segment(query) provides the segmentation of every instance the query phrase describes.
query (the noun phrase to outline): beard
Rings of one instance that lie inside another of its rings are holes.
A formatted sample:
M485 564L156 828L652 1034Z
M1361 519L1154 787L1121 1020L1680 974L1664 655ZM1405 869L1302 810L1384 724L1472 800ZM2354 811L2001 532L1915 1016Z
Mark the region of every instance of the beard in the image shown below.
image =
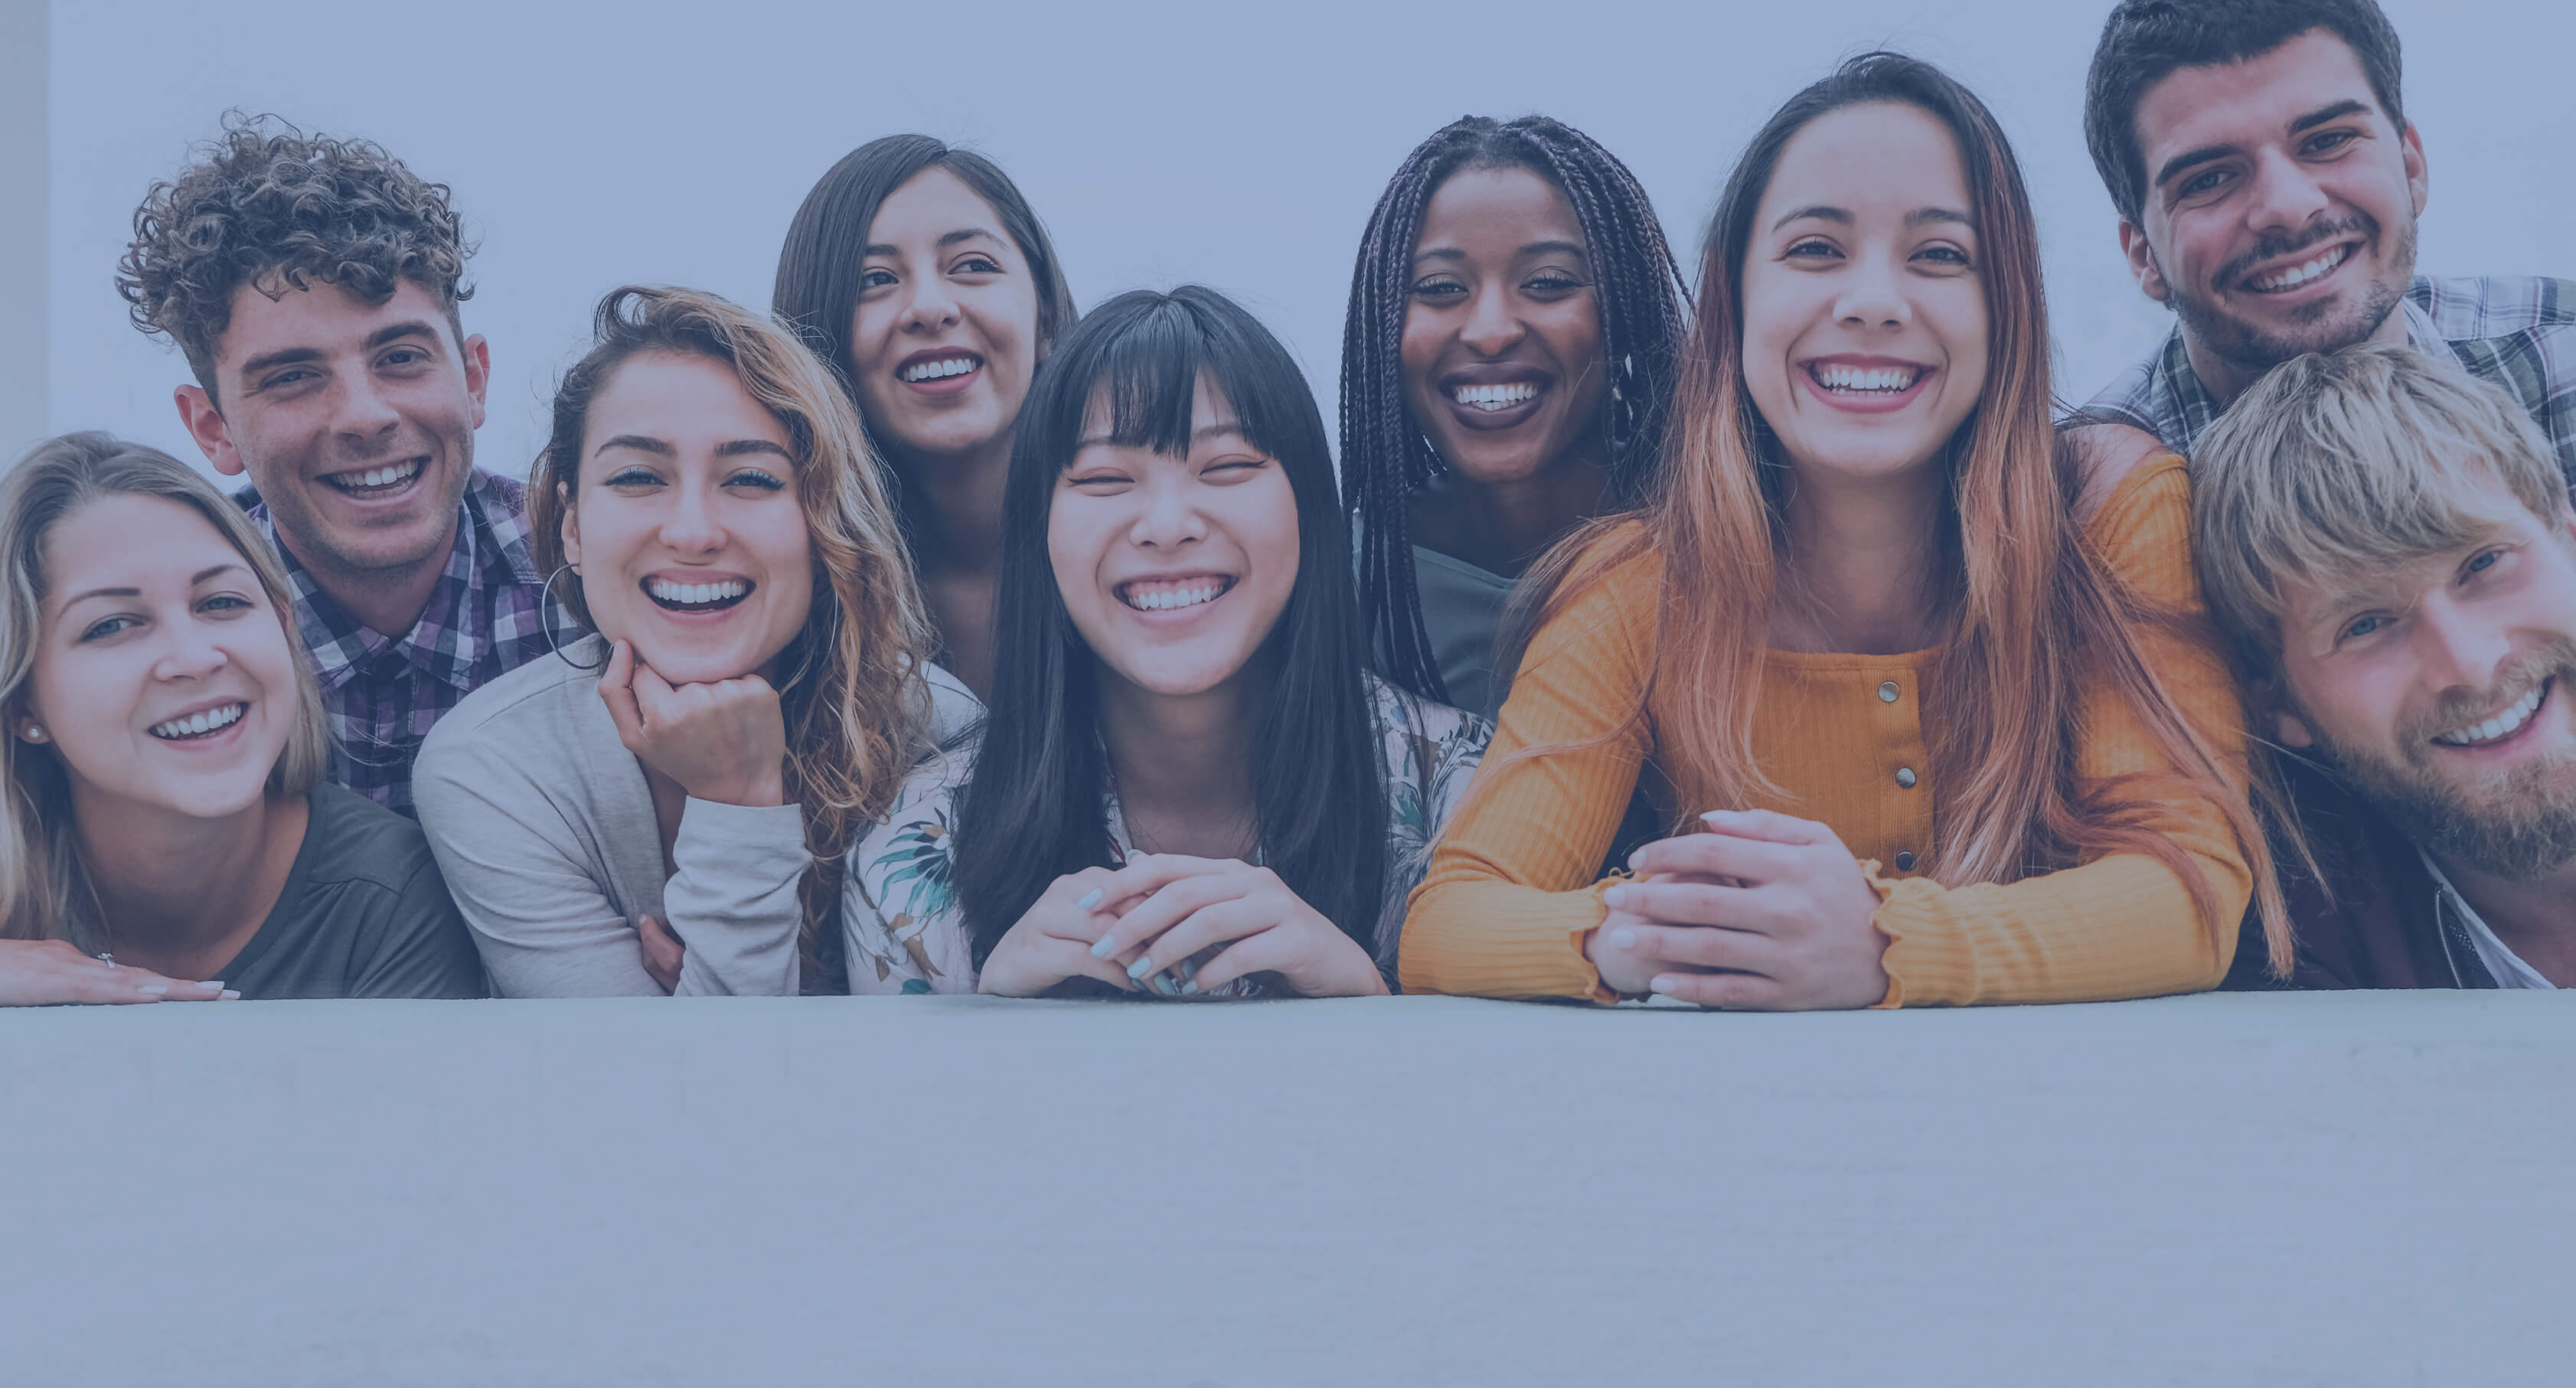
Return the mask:
M2576 758L2554 756L2532 759L2472 792L2433 766L2428 734L2466 724L2501 701L2490 694L2445 698L2400 729L2395 757L2331 742L2306 718L2321 751L2348 786L2437 858L2467 863L2493 876L2515 882L2532 882L2576 861ZM2535 673L2554 682L2547 702L2576 696L2576 642L2561 638L2521 661L2497 680L2497 689L2532 688Z
M2399 232L2389 264L2394 281L2371 281L2363 288L2358 308L2338 314L2345 297L2321 300L2300 310L2289 327L2275 330L2233 315L2210 300L2201 298L2171 277L2165 277L2169 302L2195 342L2248 376L2259 376L2282 363L2304 354L2331 352L2368 339L2396 311L2411 280L2416 251L2416 230L2411 219ZM2380 244L2381 228L2375 219L2358 214L2293 237L2264 237L2249 251L2228 261L2212 279L2216 285L2238 284L2252 267L2358 231L2364 234L2371 246Z

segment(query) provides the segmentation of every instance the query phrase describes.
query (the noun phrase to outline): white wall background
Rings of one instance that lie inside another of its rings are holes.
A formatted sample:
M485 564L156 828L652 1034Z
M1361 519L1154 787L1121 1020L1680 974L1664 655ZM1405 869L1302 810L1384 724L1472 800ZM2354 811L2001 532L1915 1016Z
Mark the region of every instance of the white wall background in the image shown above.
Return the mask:
M1387 176L1413 144L1458 114L1546 111L1597 136L1641 176L1686 260L1738 148L1775 105L1850 50L1888 43L1939 61L1988 99L2017 143L2039 206L2065 394L2081 399L2166 331L2167 315L2136 293L2115 246L2113 217L2080 139L2082 73L2109 0L1845 0L1833 6L1506 0L1310 0L1251 8L991 0L977 4L641 2L609 11L523 0L251 11L190 0L51 1L46 432L105 426L197 460L169 401L186 368L176 351L131 329L111 281L136 202L235 106L381 141L423 175L449 183L481 243L465 323L493 344L493 410L477 458L496 470L522 474L539 440L552 377L578 353L590 305L626 280L684 283L766 307L780 236L812 181L848 148L891 130L920 130L981 147L1015 176L1049 225L1084 307L1124 288L1202 281L1240 295L1296 350L1331 419L1342 315L1359 231ZM2419 263L2433 273L2576 273L2576 157L2566 145L2576 18L2561 0L2383 0L2406 41L2406 99L2433 169Z

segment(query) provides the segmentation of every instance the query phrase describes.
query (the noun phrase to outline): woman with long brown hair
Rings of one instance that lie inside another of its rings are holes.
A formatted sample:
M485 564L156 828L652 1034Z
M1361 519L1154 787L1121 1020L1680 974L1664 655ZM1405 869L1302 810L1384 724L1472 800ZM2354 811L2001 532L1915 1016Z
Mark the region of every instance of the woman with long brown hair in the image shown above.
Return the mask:
M2243 799L2243 728L2226 671L2203 633L2188 551L2188 488L2179 459L2162 457L2086 477L2052 430L2037 233L2011 148L1982 102L1927 63L1873 52L1794 97L1755 138L1726 188L1708 236L1668 465L1650 505L1570 538L1535 575L1543 598L1486 766L1412 902L1401 967L1407 990L1610 999L1651 993L1702 1005L1780 1009L2116 998L2211 987L2225 974L2248 898L2279 919L2261 836ZM1674 787L1670 836L1637 851L1628 877L1591 878L1646 762Z
M856 416L828 368L787 329L707 293L627 286L598 305L594 345L557 388L551 437L531 477L531 517L541 562L564 581L568 605L595 633L474 692L432 730L414 773L423 826L501 995L844 992L838 914L845 855L941 726L972 718L972 696L926 661L928 629L890 504Z

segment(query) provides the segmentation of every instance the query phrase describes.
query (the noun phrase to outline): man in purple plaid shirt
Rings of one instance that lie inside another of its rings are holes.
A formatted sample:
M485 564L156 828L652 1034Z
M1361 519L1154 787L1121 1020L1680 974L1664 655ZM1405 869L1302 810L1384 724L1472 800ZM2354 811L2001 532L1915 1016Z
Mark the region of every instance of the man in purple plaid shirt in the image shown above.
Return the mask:
M2086 130L2093 158L2120 216L2119 239L2142 290L2177 313L2175 332L2086 407L2085 415L2140 429L2187 456L2235 398L2281 361L2365 342L2403 343L2454 362L2515 398L2541 428L2572 491L2576 491L2576 282L2544 277L2432 278L2415 274L2417 225L2430 185L2423 143L2401 109L2399 37L2373 0L2122 0L2107 21L2088 76Z
M374 144L308 136L279 122L234 120L199 162L147 195L118 278L138 328L174 339L197 379L175 391L181 417L217 471L252 481L238 497L283 557L335 736L334 779L409 816L412 757L433 723L474 688L570 639L574 628L533 565L521 485L472 466L473 431L483 422L490 356L484 339L461 332L465 246L445 186L424 182Z

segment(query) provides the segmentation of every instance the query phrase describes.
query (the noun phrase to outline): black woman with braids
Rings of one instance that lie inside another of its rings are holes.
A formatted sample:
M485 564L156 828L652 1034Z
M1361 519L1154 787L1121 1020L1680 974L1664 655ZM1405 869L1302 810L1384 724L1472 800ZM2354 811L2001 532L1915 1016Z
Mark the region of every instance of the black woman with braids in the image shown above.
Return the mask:
M1514 582L1535 558L1585 519L1639 503L1659 454L1683 322L1683 282L1648 198L1630 171L1591 138L1551 118L1530 115L1506 122L1466 116L1414 149L1375 206L1358 256L1344 338L1341 435L1344 491L1358 524L1360 591L1376 654L1387 677L1423 696L1492 716L1502 703L1507 679L1496 674L1496 639Z

